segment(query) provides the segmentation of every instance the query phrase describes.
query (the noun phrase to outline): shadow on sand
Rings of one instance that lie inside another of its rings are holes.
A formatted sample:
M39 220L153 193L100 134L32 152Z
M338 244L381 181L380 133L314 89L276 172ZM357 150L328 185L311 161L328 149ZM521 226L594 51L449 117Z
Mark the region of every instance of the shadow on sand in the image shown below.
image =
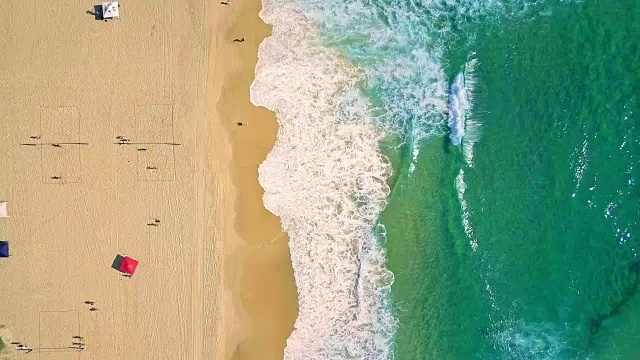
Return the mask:
M120 267L124 259L124 257L120 255L116 255L116 256L112 264L112 268L118 271L118 272L122 272L120 269Z
M87 10L86 13L95 17L93 18L98 21L104 20L102 10L102 6L100 5L94 5L93 10Z

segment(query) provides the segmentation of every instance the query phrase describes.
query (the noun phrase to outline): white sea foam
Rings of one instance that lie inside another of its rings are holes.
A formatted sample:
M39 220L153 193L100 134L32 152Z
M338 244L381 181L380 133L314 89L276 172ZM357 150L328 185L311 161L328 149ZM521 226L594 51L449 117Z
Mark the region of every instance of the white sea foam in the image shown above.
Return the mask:
M291 256L298 293L299 311L294 330L287 342L284 357L290 359L386 359L390 357L391 339L397 326L388 303L388 293L394 275L385 268L385 253L374 232L375 223L386 202L389 191L386 181L391 171L390 164L380 155L378 145L385 132L371 123L369 104L355 87L362 76L334 51L322 46L315 36L314 23L290 0L265 0L260 15L267 23L274 25L273 35L261 43L255 81L251 88L251 101L275 111L279 125L278 136L275 146L259 169L259 180L265 190L264 201L266 207L281 218L284 230L288 232Z
M563 333L552 324L542 323L526 323L523 321L510 321L499 324L505 328L496 334L494 341L497 349L503 354L502 358L509 359L532 359L549 360L558 359L569 347L563 336Z
M464 170L461 169L455 179L455 185L457 192L459 202L461 207L462 225L465 233L468 239L473 252L477 251L478 247L478 243L476 238L474 237L472 225L470 220L470 216L467 202L464 195L467 188L464 178Z
M473 104L473 96L475 81L475 69L477 65L477 60L473 59L465 64L464 71L458 74L451 86L450 91L448 107L448 111L449 115L448 124L450 128L450 139L454 145L462 146L462 149L467 165L473 167L473 158L474 144L478 141L480 128L480 123L476 120L474 120L471 112Z
M474 116L472 111L474 102L473 97L474 97L476 78L475 74L478 61L475 58L465 64L464 77L464 84L466 100L468 105L467 109L465 111L465 135L462 140L462 149L466 164L470 167L473 167L474 150L475 144L480 139L480 132L481 124L479 120Z
M375 111L374 122L388 133L397 134L411 150L412 161L409 167L410 174L415 170L418 157L423 140L432 136L445 135L447 86L446 77L440 62L443 46L432 41L429 29L430 23L424 21L423 10L418 4L409 2L395 2L374 7L370 2L358 0L301 0L305 8L305 12L321 25L328 42L341 46L348 52L351 58L356 60L363 72L364 87L368 89L378 107Z
M448 106L449 116L450 138L454 145L460 145L465 131L465 112L468 107L464 85L464 77L463 73L459 73L456 77L451 86Z

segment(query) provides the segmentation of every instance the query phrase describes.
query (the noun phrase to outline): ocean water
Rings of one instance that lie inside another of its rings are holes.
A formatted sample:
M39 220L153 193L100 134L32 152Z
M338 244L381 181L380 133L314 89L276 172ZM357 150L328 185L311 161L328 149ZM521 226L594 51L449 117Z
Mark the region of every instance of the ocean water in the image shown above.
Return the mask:
M277 142L259 170L266 207L281 218L289 240L299 300L299 315L283 356L287 359L640 359L640 301L638 297L640 192L638 186L640 151L639 115L640 71L640 2L633 0L457 0L264 0L261 17L274 27L272 36L261 43L255 81L251 89L252 102L275 111L280 126Z

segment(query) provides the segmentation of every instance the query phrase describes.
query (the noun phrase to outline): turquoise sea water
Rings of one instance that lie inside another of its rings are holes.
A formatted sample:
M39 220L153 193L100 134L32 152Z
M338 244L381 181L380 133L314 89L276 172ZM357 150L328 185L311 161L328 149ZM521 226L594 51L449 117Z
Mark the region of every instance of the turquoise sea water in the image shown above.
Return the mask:
M301 311L284 353L287 359L640 359L640 298L636 293L640 269L639 206L640 131L637 124L640 111L640 1L629 0L264 0L263 19L274 26L274 35L262 44L251 101L275 111L280 125L277 143L260 170L260 181L265 189L265 206L281 218L289 240Z
M640 192L637 184L640 155L640 134L638 129L640 69L640 2L588 0L569 4L546 4L544 11L517 16L489 17L468 22L461 31L476 35L469 41L460 40L464 35L455 32L443 58L449 80L457 74L471 51L477 60L472 117L481 124L481 133L475 146L473 168L466 165L460 150L442 137L431 137L422 142L415 172L408 173L411 157L406 147L387 151L395 161L396 178L389 205L380 220L387 228L388 267L394 272L393 298L401 325L395 337L397 359L640 359L640 301L638 297ZM473 236L466 235L462 225L463 212L455 183L461 169L464 173L466 209ZM478 243L474 252L470 241Z

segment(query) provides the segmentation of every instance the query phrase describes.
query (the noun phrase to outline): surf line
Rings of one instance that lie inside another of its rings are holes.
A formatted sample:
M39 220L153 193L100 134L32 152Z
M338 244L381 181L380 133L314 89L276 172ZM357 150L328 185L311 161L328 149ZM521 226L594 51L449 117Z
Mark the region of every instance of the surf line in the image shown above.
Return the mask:
M450 130L450 139L453 145L461 146L466 163L469 167L473 167L473 148L479 137L480 122L473 118L471 111L473 107L473 93L475 85L475 69L478 62L476 58L473 58L465 64L463 69L455 78L451 86L448 104L448 112L449 114L448 123ZM473 52L471 56L476 55Z

